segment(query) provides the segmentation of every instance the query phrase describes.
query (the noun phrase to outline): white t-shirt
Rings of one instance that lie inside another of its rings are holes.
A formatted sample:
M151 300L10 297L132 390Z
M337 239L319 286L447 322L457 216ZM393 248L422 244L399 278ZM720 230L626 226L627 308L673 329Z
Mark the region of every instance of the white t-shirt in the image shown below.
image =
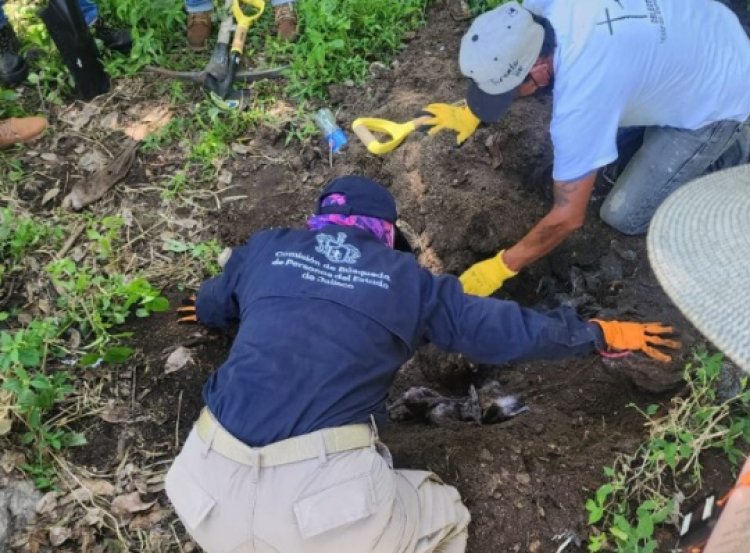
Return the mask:
M666 126L689 129L696 129L720 120L746 121L750 115L750 40L734 14L725 6L714 0L527 0L524 4L527 8L548 18L555 30L558 43L554 58L554 83L551 134L554 147L554 179L561 181L575 180L617 159L616 135L618 128L632 126Z

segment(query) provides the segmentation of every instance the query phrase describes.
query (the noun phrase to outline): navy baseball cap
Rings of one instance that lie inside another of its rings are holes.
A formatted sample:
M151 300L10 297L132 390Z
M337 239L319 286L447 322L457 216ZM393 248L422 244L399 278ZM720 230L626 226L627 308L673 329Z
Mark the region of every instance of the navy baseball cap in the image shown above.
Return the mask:
M389 190L379 183L366 177L354 175L348 175L333 179L325 186L321 192L315 214L325 214L360 215L378 218L394 223L397 219L397 213L396 202ZM325 197L336 193L345 195L346 205L333 205L321 206L322 201Z

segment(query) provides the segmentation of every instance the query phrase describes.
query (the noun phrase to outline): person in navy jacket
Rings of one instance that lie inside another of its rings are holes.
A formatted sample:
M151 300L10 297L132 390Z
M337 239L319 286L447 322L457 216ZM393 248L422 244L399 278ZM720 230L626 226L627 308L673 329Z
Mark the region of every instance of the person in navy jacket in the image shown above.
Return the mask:
M448 352L460 352L480 363L498 364L528 358L561 358L608 349L637 349L666 358L654 345L676 347L677 343L658 336L672 329L656 325L581 320L570 308L541 313L512 302L466 295L455 275L435 275L419 265L413 254L393 248L404 241L398 235L396 202L385 186L362 176L334 178L324 189L306 229L274 229L253 234L245 245L233 249L222 274L201 285L191 319L213 328L239 327L227 359L210 377L203 390L206 407L169 472L166 490L188 532L209 553L248 551L288 553L427 552L464 552L470 516L456 491L428 471L394 470L386 447L378 439L376 426L386 420L386 399L397 370L427 341Z

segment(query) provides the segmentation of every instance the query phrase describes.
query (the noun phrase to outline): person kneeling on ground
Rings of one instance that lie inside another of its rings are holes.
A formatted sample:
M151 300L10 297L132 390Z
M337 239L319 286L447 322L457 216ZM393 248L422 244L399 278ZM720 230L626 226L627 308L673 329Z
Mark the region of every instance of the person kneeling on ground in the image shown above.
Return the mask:
M657 324L582 321L568 308L542 314L511 302L465 295L455 275L434 275L419 265L414 255L393 248L405 243L396 227L397 211L394 198L384 186L362 176L345 176L332 180L322 191L315 214L307 220L307 229L278 229L259 232L232 252L221 275L202 284L193 305L181 309L183 320L221 328L240 323L228 357L207 382L202 392L206 405L166 478L166 492L190 535L209 553L228 553L246 547L255 551L286 553L377 552L464 552L470 516L457 491L429 471L393 470L389 450L378 440L377 425L386 420L386 399L396 372L426 340L445 350L464 353L479 362L495 364L534 357L559 358L613 348L640 350L663 361L670 358L652 346L679 347L678 343L658 336L672 330Z
M546 89L552 91L553 103L550 131L554 152L553 175L553 206L520 241L467 269L461 277L466 292L486 297L527 266L550 253L584 223L598 170L606 168L602 175L615 184L600 209L601 220L626 235L644 235L657 208L673 192L696 177L715 170L747 163L750 152L750 99L746 77L750 72L750 40L734 12L716 0L692 0L687 10L684 0L594 2L586 0L526 0L523 6L512 0L477 17L461 41L459 60L461 71L470 81L465 105L431 104L425 110L433 114L431 133L446 129L456 131L459 144L470 137L481 122L498 123L515 100Z

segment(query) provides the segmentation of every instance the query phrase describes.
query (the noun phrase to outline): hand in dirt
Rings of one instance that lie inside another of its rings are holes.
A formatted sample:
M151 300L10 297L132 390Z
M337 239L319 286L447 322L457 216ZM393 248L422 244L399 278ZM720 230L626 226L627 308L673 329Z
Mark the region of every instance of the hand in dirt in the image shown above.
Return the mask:
M682 346L679 341L661 337L665 335L674 333L673 328L657 322L651 323L642 323L610 321L591 319L601 327L607 347L617 350L639 350L654 359L663 362L671 362L671 357L656 347L678 349Z
M516 275L517 273L508 268L503 259L504 250L493 257L475 264L460 275L459 279L462 285L464 293L483 297L488 296L500 288L506 280Z
M178 320L177 320L178 324L198 324L199 322L197 318L195 301L196 303L196 295L192 295L182 301L183 306L177 309Z
M427 134L433 135L445 129L449 129L457 132L457 144L460 145L468 139L475 131L480 123L480 119L476 117L466 105L454 105L438 103L434 103L425 107L423 111L428 114L435 116L422 124L431 127Z

